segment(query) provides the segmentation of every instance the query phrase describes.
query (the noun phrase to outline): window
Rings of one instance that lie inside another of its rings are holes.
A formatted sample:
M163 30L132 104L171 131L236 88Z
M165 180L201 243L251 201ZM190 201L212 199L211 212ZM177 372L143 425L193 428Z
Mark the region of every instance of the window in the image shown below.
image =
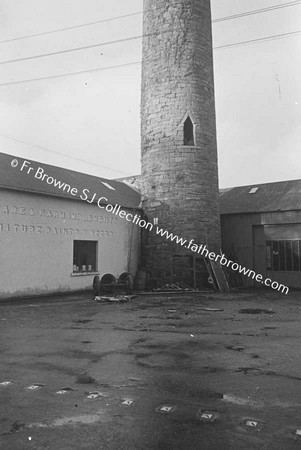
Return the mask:
M275 240L271 241L266 241L266 266L268 270L275 271L301 271L301 240Z
M254 194L258 191L258 187L254 187L250 189L249 194Z
M190 146L194 146L195 145L194 138L194 126L191 119L189 115L188 115L184 123L184 145Z
M73 272L79 272L96 271L96 263L97 245L97 241L83 241L75 240L73 243Z

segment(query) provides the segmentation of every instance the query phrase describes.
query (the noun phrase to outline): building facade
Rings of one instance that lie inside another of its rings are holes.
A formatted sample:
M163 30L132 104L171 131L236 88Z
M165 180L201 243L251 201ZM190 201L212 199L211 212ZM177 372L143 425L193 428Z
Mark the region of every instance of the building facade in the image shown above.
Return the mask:
M222 190L220 198L222 238L222 249L228 258L262 275L291 288L301 288L301 180L294 180L281 182L239 187ZM247 285L260 285L251 278L245 277L244 280Z
M142 161L141 191L143 209L148 218L161 227L188 240L192 239L199 244L204 244L215 252L220 248L220 229L218 195L218 178L212 46L210 0L144 0L142 83L141 115ZM170 281L174 278L189 282L195 261L189 251L173 242L166 241L152 232L144 241L142 246L143 260L146 270L154 277L166 281Z
M0 170L1 174L0 199L0 243L1 269L0 298L31 296L91 289L94 276L110 273L117 277L125 271L135 275L140 257L140 240L141 230L138 219L142 215L139 207L140 195L129 187L119 182L95 177L31 161L18 160L10 155L0 154ZM18 167L11 167L12 161L18 161Z

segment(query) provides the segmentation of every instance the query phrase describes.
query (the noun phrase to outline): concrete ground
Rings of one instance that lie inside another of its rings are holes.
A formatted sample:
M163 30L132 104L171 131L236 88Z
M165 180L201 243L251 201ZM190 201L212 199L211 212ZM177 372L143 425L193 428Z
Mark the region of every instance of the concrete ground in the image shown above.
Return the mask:
M214 293L193 295L139 296L128 303L96 303L90 294L42 299L4 302L0 304L1 341L0 380L0 448L5 450L32 449L126 449L191 450L255 449L288 450L301 448L301 389L301 348L300 344L301 292L292 292L287 296L268 291L241 291L229 294Z

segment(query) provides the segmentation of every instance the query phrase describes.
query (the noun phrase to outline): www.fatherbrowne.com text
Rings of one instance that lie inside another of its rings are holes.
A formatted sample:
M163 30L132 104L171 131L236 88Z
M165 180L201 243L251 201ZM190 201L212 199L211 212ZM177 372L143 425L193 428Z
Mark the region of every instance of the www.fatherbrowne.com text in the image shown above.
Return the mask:
M168 240L175 242L180 245L194 252L206 257L213 261L218 262L223 266L228 267L237 272L243 275L256 280L257 282L269 287L280 292L287 294L289 291L288 287L270 279L271 278L265 278L260 274L256 274L256 272L250 269L248 269L238 263L226 258L224 254L217 254L209 250L205 244L197 245L192 238L189 242L185 239L173 234L156 226L156 234L166 238Z
M82 200L90 204L95 203L100 209L104 209L108 212L137 225L141 228L143 228L153 232L154 224L145 220L137 214L133 214L124 210L121 206L116 204L113 206L106 197L99 197L97 193L91 194L88 188L80 191L75 187L70 186L70 185L47 174L42 167L34 168L29 161L24 160L19 170L26 173L32 175L37 179L50 185L52 185L56 188ZM283 293L288 294L290 288L268 278L265 278L261 275L250 269L245 268L236 262L226 258L224 254L217 254L209 250L205 244L198 245L194 241L194 239L188 240L156 226L155 230L156 234L191 251L218 263L223 266L228 267L237 272L273 289ZM20 164L16 158L11 161L11 167L16 168Z

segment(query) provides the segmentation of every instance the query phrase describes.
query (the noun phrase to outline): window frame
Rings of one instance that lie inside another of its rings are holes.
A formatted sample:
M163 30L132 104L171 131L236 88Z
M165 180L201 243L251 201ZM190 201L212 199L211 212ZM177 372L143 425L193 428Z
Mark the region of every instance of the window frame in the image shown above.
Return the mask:
M195 145L195 126L193 121L189 114L188 113L184 120L183 125L183 145L190 147L188 146L194 147ZM185 129L187 130L187 124L189 124L189 136L187 136L187 131L185 133Z
M83 240L77 239L73 241L73 269L72 274L88 274L92 273L97 272L98 262L97 255L98 257L98 241L92 240ZM88 268L91 266L91 269ZM85 269L82 268L85 267Z
M266 241L266 268L268 271L283 272L301 272L301 239L272 239Z

